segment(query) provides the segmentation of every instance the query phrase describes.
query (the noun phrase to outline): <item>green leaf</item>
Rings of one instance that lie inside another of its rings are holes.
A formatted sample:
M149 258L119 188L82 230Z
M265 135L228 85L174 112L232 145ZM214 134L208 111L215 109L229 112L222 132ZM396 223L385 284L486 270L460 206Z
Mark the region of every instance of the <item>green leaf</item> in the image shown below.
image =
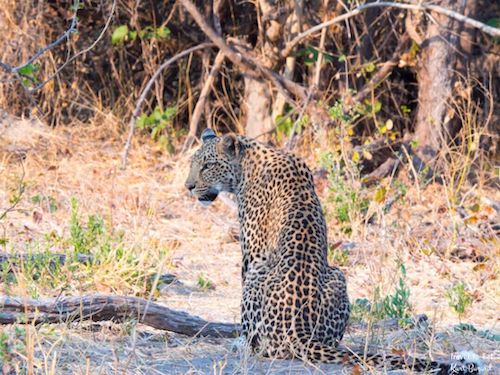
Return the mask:
M144 113L140 115L136 121L136 127L139 129L145 129L147 125L146 121L147 123L148 116Z
M304 64L309 66L314 64L318 59L319 54L318 50L313 47L309 46L306 47L300 51L299 55L304 56Z
M343 54L339 56L338 61L339 62L345 62L347 59L346 55Z
M129 31L128 34L128 39L132 41L135 41L137 37L138 34L137 31L133 30L135 31Z
M21 75L29 77L33 77L33 75L36 71L37 69L35 65L31 64L27 64L18 70L18 73Z
M499 28L500 28L500 18L498 17L494 18L492 18L487 21L486 22L487 25L492 27Z
M139 31L139 36L143 39L151 39L153 36L153 27L151 26L146 26L146 27Z
M164 26L161 26L155 30L155 35L160 39L165 39L169 37L171 33L170 29Z
M116 27L112 34L111 39L113 45L115 45L123 43L126 39L128 35L129 31L129 29L127 25L123 25Z
M360 161L360 156L359 152L356 151L353 153L351 158L354 163L356 163Z
M498 17L490 19L485 23L489 26L497 28L500 28L500 18ZM500 37L493 37L493 42L496 44L500 44Z
M157 28L155 28L152 26L146 26L146 27L139 31L139 36L143 39L165 39L170 37L171 33L170 29L164 26L161 26Z
M366 64L364 68L365 72L370 73L374 72L376 68L376 65L372 62L368 62L370 63Z
M37 194L31 197L31 202L35 204L37 204L41 203L42 199L42 198L40 194Z
M326 63L333 62L333 56L329 54L325 53L323 53L323 63Z
M480 205L477 203L476 203L470 207L470 210L474 213L475 213L479 212L480 208Z
M374 201L377 203L383 203L385 199L386 193L386 188L382 186L377 189L374 195Z

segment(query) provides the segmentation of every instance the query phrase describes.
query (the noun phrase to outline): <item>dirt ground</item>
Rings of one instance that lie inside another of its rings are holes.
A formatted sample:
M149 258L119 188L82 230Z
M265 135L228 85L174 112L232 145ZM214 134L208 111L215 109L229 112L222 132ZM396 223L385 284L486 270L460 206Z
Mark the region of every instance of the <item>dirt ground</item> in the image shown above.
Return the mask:
M119 168L123 141L115 121L103 115L102 123L77 130L61 129L51 130L35 122L4 117L0 127L0 212L7 208L20 177L24 174L25 188L21 200L0 224L1 237L9 240L0 247L1 252L27 252L32 243L43 244L49 233L63 238L68 236L71 197L78 199L80 215L99 214L114 231L121 232L128 243L147 258L149 250L166 249L167 254L157 265L158 273L174 273L181 280L178 286L161 286L156 298L157 302L214 321L238 322L241 290L240 279L241 256L236 234L238 227L234 204L229 196L222 197L208 207L203 207L187 194L183 186L188 167L189 156L169 157L146 137L136 136L126 171ZM350 347L364 347L366 343L380 351L404 348L412 353L446 359L461 350L473 351L482 357L490 374L499 369L498 313L499 309L498 257L500 250L495 224L500 222L500 192L490 188L473 186L464 189L461 209L451 209L446 188L436 183L424 188L408 181L405 198L395 202L387 213L383 213L379 204L371 202L368 211L378 213L375 223L358 222L350 235L339 231L339 223L329 218L329 241L347 254L340 265L346 274L351 302L361 298L372 300L376 286L382 291L391 291L398 282L398 264L404 264L413 314L427 314L428 324L426 330L420 327L403 330L396 324L370 326L356 321L351 324L343 343ZM72 374L185 374L258 374L351 373L352 369L329 365L315 366L296 362L264 359L233 350L231 340L195 338L157 331L141 325L72 323L33 328L35 368L37 373ZM461 280L472 297L472 303L460 319L447 303L447 290ZM124 293L125 289L104 278L92 284L102 293ZM42 291L44 297L87 292L84 287L70 286L63 290ZM330 205L325 182L318 178L318 190L325 207ZM31 197L38 196L49 197L58 208L53 211ZM478 332L455 330L460 321L474 326ZM20 287L9 290L11 294L31 297L29 290ZM312 169L318 169L317 162L313 159L307 161ZM200 280L209 280L210 287L200 287ZM13 331L11 326L0 328L5 332ZM478 331L491 333L486 339ZM375 188L365 193L372 197Z

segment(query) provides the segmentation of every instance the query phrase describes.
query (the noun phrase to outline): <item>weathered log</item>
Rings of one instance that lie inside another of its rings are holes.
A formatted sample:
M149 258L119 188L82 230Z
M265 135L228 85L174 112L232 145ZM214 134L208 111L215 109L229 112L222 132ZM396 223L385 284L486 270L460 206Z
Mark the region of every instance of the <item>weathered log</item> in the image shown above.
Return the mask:
M154 302L137 297L95 294L95 295L63 297L62 298L37 300L4 296L0 296L0 324L29 323L40 324L63 323L88 320L96 322L101 321L107 321L122 322L126 320L133 319L140 323L154 328L191 336L223 337L227 338L236 337L240 331L240 325L231 323L209 322L199 317L191 315L185 312L171 309Z

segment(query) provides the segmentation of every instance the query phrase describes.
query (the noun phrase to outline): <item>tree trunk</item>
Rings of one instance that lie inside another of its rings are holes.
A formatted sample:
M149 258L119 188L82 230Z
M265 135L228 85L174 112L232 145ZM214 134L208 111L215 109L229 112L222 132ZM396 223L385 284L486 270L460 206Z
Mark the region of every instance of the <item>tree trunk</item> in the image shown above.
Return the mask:
M245 84L244 101L243 105L246 118L245 132L248 137L258 139L262 141L269 139L270 134L274 127L271 115L272 105L272 93L266 81L246 76L244 80ZM258 41L254 49L253 54L261 59L267 67L271 67L277 63L278 56L274 51L274 44L277 40L281 27L277 21L277 14L278 6L273 2L265 0L259 0L255 4L258 9L258 14L261 14L259 28L259 34ZM264 51L264 56L261 55Z
M245 87L244 104L246 116L246 123L245 127L247 137L254 138L263 141L267 139L273 129L273 122L271 118L271 112L272 96L267 82L262 80L249 77L244 77Z
M447 114L450 107L455 76L454 72L457 56L456 52L457 42L456 34L459 30L456 22L450 18L433 13L432 16L437 22L427 19L428 25L421 46L421 52L417 72L417 77L419 89L418 94L418 108L414 138L417 142L417 154L423 162L429 165L435 164L439 152L446 144L449 133L450 118ZM443 0L438 5L459 12L463 10L465 1Z

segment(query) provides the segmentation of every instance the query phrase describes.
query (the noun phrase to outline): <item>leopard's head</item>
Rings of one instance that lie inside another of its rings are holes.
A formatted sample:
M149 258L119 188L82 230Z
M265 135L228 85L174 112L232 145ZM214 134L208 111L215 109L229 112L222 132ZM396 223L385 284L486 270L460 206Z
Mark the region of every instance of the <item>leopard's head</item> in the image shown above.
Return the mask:
M219 193L223 191L235 193L240 179L241 169L241 160L243 152L243 148L239 138L236 134L232 133L217 137L212 129L205 129L201 135L202 143L201 147L195 153L191 161L190 171L187 179L185 185L190 192L197 197L200 202L207 205L216 199Z

